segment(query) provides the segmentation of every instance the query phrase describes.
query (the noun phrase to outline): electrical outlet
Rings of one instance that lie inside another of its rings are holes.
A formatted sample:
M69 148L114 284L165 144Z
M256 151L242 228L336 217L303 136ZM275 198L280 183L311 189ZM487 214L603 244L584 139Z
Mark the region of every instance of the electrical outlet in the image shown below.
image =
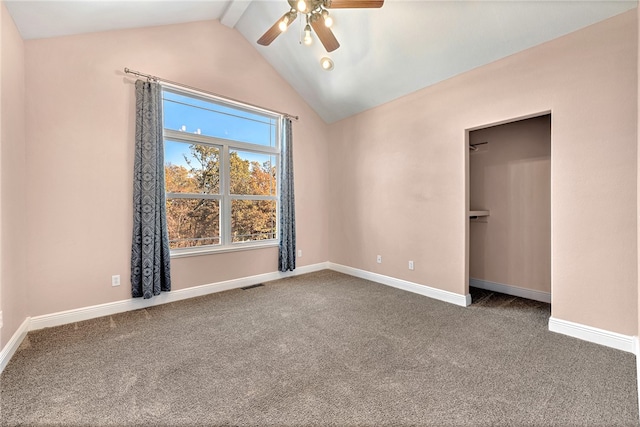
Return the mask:
M376 260L378 264L382 263L382 257L381 255L377 255L377 260Z
M408 265L409 270L414 270L414 261L410 261L409 260Z
M300 248L298 251L297 257L300 258L302 257L302 251Z
M118 286L120 286L120 275L113 275L111 281L111 283L113 287Z

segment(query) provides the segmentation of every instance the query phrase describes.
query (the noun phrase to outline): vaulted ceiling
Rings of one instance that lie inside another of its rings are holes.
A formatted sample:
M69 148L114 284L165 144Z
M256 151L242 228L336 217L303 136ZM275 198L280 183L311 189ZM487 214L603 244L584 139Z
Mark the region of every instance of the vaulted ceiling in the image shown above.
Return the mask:
M342 46L328 55L317 39L309 47L302 44L300 19L268 47L257 45L256 40L290 8L286 0L209 0L189 1L173 0L115 1L111 0L59 1L4 0L24 40L109 30L217 19L240 32L292 86L326 122L331 123L480 66L566 34L636 7L637 0L569 0L487 1L479 0L457 1L387 0L381 9L333 9L331 15L335 21L333 32ZM336 65L332 71L322 70L319 61L324 56L330 57Z

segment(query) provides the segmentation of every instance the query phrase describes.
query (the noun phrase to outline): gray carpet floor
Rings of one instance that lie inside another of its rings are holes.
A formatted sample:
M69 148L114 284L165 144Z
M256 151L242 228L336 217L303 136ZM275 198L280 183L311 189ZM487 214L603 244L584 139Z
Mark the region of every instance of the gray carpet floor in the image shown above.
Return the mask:
M473 289L474 305L464 308L334 272L320 272L276 281L248 290L236 290L54 328L30 332L0 377L0 414L3 425L53 425L76 426L98 425L247 426L413 426L482 425L539 426L638 425L635 356L547 331L550 305Z

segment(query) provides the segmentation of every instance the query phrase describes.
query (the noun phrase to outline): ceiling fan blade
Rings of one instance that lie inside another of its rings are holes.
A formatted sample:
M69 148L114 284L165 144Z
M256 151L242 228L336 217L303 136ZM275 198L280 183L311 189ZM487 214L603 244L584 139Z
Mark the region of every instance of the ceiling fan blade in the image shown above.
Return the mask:
M279 24L288 16L290 12L286 12L281 18L276 21L274 25L267 30L258 40L257 43L261 45L266 46L270 45L282 32L279 27ZM294 20L290 19L287 23L287 28Z
M331 52L335 50L340 47L340 45L330 28L326 27L323 22L319 20L315 20L311 22L311 26L325 48L327 52Z
M342 8L379 8L383 6L385 0L332 0L327 4L327 8L335 9Z

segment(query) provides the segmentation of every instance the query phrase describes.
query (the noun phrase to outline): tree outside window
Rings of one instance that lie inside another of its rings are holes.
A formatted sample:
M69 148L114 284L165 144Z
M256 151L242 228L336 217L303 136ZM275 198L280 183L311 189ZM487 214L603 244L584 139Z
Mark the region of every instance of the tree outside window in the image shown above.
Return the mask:
M278 136L280 132L280 121L278 117L228 106L202 97L190 97L180 92L164 91L165 160L165 178L167 205L167 222L171 250L201 247L212 249L277 241L277 228L278 196L277 173L279 154Z

